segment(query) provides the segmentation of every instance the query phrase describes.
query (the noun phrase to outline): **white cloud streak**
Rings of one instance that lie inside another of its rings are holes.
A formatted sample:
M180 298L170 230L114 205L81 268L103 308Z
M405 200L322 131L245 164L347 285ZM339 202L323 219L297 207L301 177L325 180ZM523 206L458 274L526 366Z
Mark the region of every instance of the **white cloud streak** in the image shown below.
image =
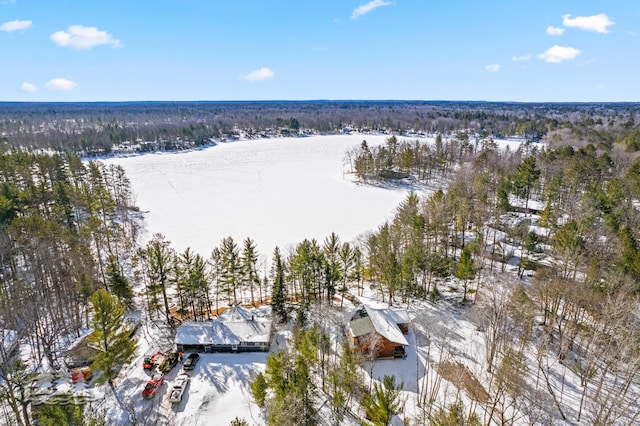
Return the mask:
M53 90L66 91L71 90L78 86L77 83L67 79L61 78L55 78L48 81L45 86L48 89Z
M546 30L546 34L553 36L559 36L563 34L565 30L562 28L552 26L548 26Z
M262 68L251 71L250 73L242 77L243 78L251 82L256 82L272 78L276 75L271 69L266 67L262 67Z
M30 28L32 25L32 21L28 20L13 20L15 21L10 21L0 25L0 31L9 32L20 30L24 30Z
M122 47L121 41L113 37L114 36L106 31L99 30L97 27L88 27L81 25L72 25L65 31L58 31L52 34L50 38L56 45L63 47L70 47L76 49L89 49L101 45L110 45L115 48Z
M525 55L512 57L512 60L518 62L526 61L530 60L532 55L531 54L527 54Z
M587 31L592 31L604 34L609 33L608 27L616 24L605 14L601 12L601 14L590 16L578 16L573 18L568 14L563 16L563 24L565 27L576 28Z
M573 47L567 47L555 45L548 49L543 53L537 56L540 60L551 63L558 63L569 60L573 59L582 53L581 51Z
M500 69L500 65L498 64L489 64L491 65L486 65L484 68L487 72L494 73L498 72Z
M25 82L23 82L20 87L20 90L27 93L33 93L37 91L38 90L37 86L31 83Z
M383 0L372 0L370 2L360 6L353 10L351 17L351 19L357 19L362 16L370 12L379 7L388 6L392 4L391 2L387 2Z

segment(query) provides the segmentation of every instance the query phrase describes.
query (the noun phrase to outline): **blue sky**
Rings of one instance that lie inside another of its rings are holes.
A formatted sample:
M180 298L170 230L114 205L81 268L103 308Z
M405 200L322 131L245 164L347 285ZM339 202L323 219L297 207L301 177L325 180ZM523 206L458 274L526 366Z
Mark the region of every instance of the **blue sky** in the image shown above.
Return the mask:
M640 101L640 0L627 0L297 0L0 0L0 101L239 100L380 99L526 101Z

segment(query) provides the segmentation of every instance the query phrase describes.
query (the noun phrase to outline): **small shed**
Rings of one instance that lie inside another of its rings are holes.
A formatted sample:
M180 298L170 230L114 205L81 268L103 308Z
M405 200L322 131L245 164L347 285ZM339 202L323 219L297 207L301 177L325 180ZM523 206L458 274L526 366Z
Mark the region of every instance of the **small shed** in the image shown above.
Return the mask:
M406 348L409 344L404 335L409 332L409 317L406 310L398 309L376 309L364 305L353 312L350 318L348 330L353 347L363 355L379 358L406 358Z
M212 321L183 323L178 329L176 335L176 344L178 351L217 352L245 352L268 351L272 332L272 321L269 315L265 314L265 310L248 309L239 305L226 310L219 316Z

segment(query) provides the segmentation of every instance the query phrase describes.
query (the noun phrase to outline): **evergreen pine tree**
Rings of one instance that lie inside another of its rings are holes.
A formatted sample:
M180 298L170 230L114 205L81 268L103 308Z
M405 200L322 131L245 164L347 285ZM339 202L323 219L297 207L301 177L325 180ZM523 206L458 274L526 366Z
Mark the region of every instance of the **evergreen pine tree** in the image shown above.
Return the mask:
M459 261L454 265L454 275L459 279L463 281L464 290L462 304L466 303L466 299L468 287L468 281L474 279L476 271L474 265L471 253L472 246L468 245L462 250Z
M273 281L272 300L272 308L273 312L281 322L286 322L288 318L286 307L286 298L285 275L283 261L278 247L276 246L274 252L272 272Z
M393 416L400 413L404 407L404 401L401 400L400 393L403 387L403 383L396 384L394 376L385 375L381 384L376 382L374 385L373 394L366 394L362 400L362 404L368 417L371 421L370 425L379 426L387 426L390 422Z
M251 304L255 306L255 300L254 287L260 285L260 278L257 273L257 264L258 256L255 244L251 238L246 238L244 241L244 245L241 259L242 269L242 273L245 283L249 285L251 300Z
M237 245L232 237L227 237L222 240L222 243L220 248L221 262L221 278L223 286L223 291L227 294L229 304L238 305L238 298L237 291L241 283L240 276L241 270L239 250Z
M447 409L439 408L435 415L430 420L430 426L481 426L482 424L479 417L474 413L465 414L465 408L461 401L449 405Z
M128 279L123 273L119 265L115 256L111 255L107 260L106 271L105 271L108 282L108 287L112 293L118 297L123 303L127 304L131 303L133 296L132 289Z
M38 426L57 426L61 425L74 426L102 425L107 423L98 423L94 417L87 418L84 411L85 404L82 398L75 397L70 393L64 393L58 395L56 399L62 401L58 403L53 403L49 402L33 406L32 413L35 422L37 422Z
M332 232L330 236L325 239L322 249L325 260L325 279L326 295L329 303L331 304L336 292L336 287L342 278L343 272L340 261L340 240L336 233Z
M535 157L526 157L517 167L517 171L513 178L513 182L515 191L518 196L525 199L525 209L528 214L528 204L531 194L532 189L536 186L541 174L540 170L537 167Z
M100 352L92 358L94 368L98 373L94 383L98 384L113 380L116 376L120 366L130 360L136 349L137 341L131 338L132 332L131 326L124 322L124 307L117 297L110 294L104 289L99 289L89 299L92 315L91 326L94 331L89 337L89 341L98 347Z
M165 239L164 234L156 233L148 243L145 249L139 252L141 260L143 261L143 267L149 281L147 289L147 294L152 304L151 308L156 310L158 294L162 294L166 319L169 323L171 318L167 293L167 289L171 284L173 277L175 258L175 252L170 246L170 242Z
M263 408L265 404L267 394L268 386L264 373L259 373L251 384L252 394L257 405L261 408Z

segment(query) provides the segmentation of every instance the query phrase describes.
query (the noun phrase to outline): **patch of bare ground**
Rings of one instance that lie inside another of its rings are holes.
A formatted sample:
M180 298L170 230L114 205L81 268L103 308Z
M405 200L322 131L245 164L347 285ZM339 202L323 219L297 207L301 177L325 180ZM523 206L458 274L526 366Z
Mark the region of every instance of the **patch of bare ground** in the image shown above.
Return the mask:
M68 367L72 367L85 366L90 364L90 358L96 355L99 351L93 348L88 346L88 335L82 338L79 342L65 352L67 358L66 362Z
M463 390L468 394L470 398L481 403L486 404L490 402L490 396L478 380L468 368L459 362L444 362L442 363L436 364L436 370L438 374L458 388Z

